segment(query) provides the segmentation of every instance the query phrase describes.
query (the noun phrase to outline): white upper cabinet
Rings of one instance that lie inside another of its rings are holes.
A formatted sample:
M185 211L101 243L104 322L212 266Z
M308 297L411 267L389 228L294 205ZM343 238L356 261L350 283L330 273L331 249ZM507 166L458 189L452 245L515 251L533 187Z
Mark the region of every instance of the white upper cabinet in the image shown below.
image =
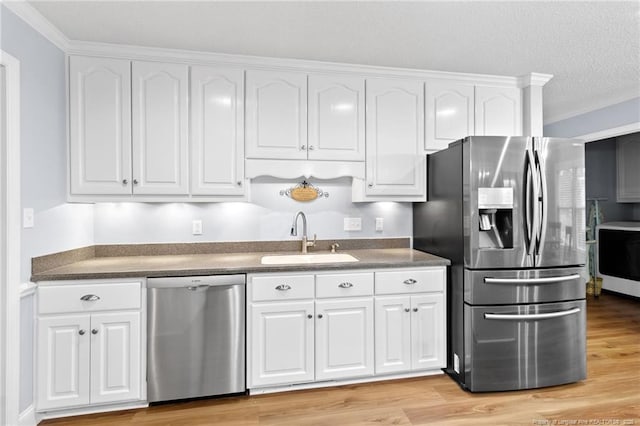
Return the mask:
M494 87L476 86L475 91L475 103L476 107L475 118L475 135L486 136L517 136L522 135L522 112L521 89L513 87Z
M422 81L378 78L366 80L366 91L367 118L366 125L366 184L365 195L370 196L410 196L425 197L425 171L423 150L424 132L424 93Z
M131 194L131 122L130 118L131 104L130 61L126 60L80 57L72 56L70 60L69 76L70 140L70 193L79 195L86 194Z
M244 195L244 73L241 69L214 67L192 66L191 74L191 193L197 195Z
M307 159L306 147L307 131L307 75L302 73L262 71L249 70L246 75L246 158L276 159Z
M316 160L364 161L365 124L365 113L364 78L323 75L310 75L308 83L309 98L308 102L308 159Z
M438 150L446 148L449 143L464 137L474 134L474 85L447 81L427 81L426 86L426 102L425 144L424 148L428 151Z
M132 152L134 193L143 194L176 195L189 193L188 150L188 65L134 61L132 69L132 106L133 148Z

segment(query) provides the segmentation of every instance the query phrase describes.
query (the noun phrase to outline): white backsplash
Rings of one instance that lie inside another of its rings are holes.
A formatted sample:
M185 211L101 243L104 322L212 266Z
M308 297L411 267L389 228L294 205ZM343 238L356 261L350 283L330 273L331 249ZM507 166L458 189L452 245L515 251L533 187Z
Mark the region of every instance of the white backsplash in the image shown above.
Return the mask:
M298 202L281 195L280 191L294 186L300 182L263 178L252 180L250 203L101 203L94 206L94 228L95 244L157 243L162 242L202 242L267 240L285 240L301 237L302 224L300 219L298 237L291 237L289 233L294 215L299 209L307 215L309 238L315 233L319 239L372 238L411 237L412 233L412 203L381 202L369 203L351 203L351 180L347 178L322 181L310 178L310 182L329 194L329 198L320 198L310 202ZM345 217L360 217L362 221L362 231L343 231L343 225ZM203 235L192 235L192 220L202 220ZM375 218L384 218L384 228L382 232L375 230Z

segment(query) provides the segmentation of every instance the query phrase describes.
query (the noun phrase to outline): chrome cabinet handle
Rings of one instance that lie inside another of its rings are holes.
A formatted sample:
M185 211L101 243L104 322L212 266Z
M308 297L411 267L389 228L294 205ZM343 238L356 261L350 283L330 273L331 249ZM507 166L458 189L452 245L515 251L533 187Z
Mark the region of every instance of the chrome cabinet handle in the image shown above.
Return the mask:
M242 186L242 181L237 181L237 186Z
M292 288L288 285L286 284L282 284L275 287L275 289L279 291L286 291L291 289Z
M122 182L123 185L127 185L128 184L128 180L127 179L123 179Z
M402 282L407 285L412 285L418 282L414 279L410 278Z
M83 335L85 334L85 330L82 329L78 331L79 335Z
M353 284L349 282L345 282L341 283L337 286L344 289L353 287Z
M313 317L313 315L312 314L308 314L307 317L308 319L312 319Z
M303 151L307 149L306 146L307 145L301 145L300 150Z
M413 308L413 312L418 312L418 308Z
M580 274L571 274L573 275L551 277L533 278L497 278L485 277L484 282L488 284L539 284L554 283L578 279L580 278Z
M560 311L548 313L536 314L505 314L485 313L484 316L485 319L503 320L532 320L547 319L568 316L580 312L581 308L573 308L566 311Z
M95 335L98 334L98 330L96 329L92 329L91 333Z
M137 185L139 183L137 179L134 179L133 182L134 185Z
M410 312L410 308L405 308L404 311L406 312Z
M311 144L308 148L308 150L314 150L314 146L312 145Z
M323 314L318 314L318 318L321 319L323 318Z
M100 300L100 297L96 295L90 294L89 294L81 297L80 300L85 301L95 301Z
M373 187L373 183L368 183L368 187L370 188Z

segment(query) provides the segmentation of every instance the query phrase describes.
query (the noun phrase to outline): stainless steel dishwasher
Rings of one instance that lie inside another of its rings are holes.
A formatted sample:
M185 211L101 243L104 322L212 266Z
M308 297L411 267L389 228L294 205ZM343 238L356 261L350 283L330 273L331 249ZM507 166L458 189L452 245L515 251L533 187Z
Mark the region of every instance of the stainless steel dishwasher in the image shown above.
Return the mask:
M245 392L245 274L229 275L153 278L147 280L148 341L147 368L148 401L152 402Z

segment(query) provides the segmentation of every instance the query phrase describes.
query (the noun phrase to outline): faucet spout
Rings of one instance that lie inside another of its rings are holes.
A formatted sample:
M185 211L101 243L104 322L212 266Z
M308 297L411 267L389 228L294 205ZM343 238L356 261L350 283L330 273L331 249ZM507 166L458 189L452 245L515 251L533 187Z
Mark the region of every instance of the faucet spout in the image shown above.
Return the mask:
M305 254L308 252L308 247L314 247L316 242L316 237L314 233L314 238L312 242L308 242L307 229L307 224L306 215L302 211L298 211L294 217L290 235L293 236L297 236L297 226L298 218L302 216L303 229L301 252Z

